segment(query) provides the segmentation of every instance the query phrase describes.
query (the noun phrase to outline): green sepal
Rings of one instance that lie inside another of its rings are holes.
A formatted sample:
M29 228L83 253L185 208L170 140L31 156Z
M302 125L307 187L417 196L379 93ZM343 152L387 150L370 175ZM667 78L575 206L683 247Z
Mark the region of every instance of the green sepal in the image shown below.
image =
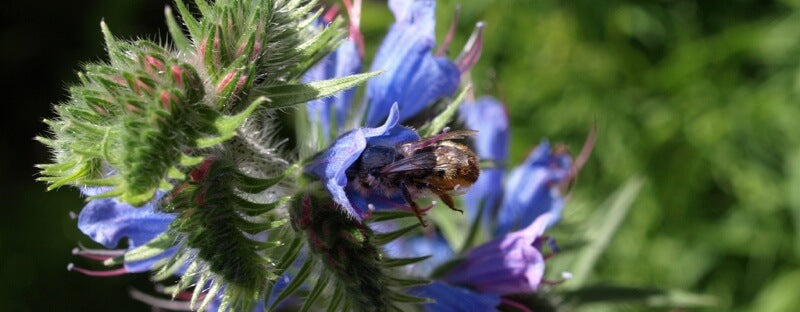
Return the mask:
M421 304L433 303L434 302L432 299L414 296L398 292L393 292L389 294L389 299L393 300L393 301L402 303Z
M461 90L461 91L448 105L446 108L429 122L421 127L418 132L421 137L429 137L440 133L451 121L457 112L466 95L471 91L472 85L468 85Z
M420 223L414 223L398 230L385 233L376 234L373 240L375 244L379 246L384 245L398 238L409 234L420 229Z
M175 233L171 231L167 231L154 238L146 244L128 251L124 255L108 259L102 263L107 266L117 265L129 262L145 260L157 256L174 245L176 237Z
M106 48L109 54L109 58L112 65L117 66L121 66L121 60L127 58L124 53L120 48L118 43L110 31L105 21L101 21L100 25L104 38L106 44Z
M242 191L248 193L257 193L265 190L277 184L300 168L299 164L294 164L288 168L280 175L270 178L257 178L241 174L237 174L237 188Z
M278 304L280 303L291 295L306 281L310 274L313 266L315 262L313 258L308 258L303 265L292 277L291 281L276 297L274 301L269 308L270 311L274 311Z
M125 187L117 187L123 191L119 196L118 200L123 202L128 203L136 207L142 206L148 202L154 197L156 192L162 184L160 182L157 186L151 187L145 189L141 189L133 190L129 188Z
M214 282L209 289L205 295L205 296L201 304L198 308L199 311L204 311L206 308L222 289L223 283L218 282Z
M388 258L382 260L383 266L389 268L394 267L398 267L418 263L428 259L433 255L426 255L426 256L407 258Z
M454 268L458 265L465 261L465 258L461 257L457 257L459 258L452 259L446 262L439 265L431 272L430 277L434 279L441 279Z
M197 44L197 40L201 35L201 29L198 21L193 16L182 0L175 0L176 5L183 21L196 45Z
M274 274L277 276L281 276L285 271L298 257L303 246L303 240L299 237L295 237L287 247L278 263L274 268ZM275 284L273 281L266 286L264 302L268 302L273 289Z
M200 148L205 148L214 146L228 140L236 134L236 129L238 129L254 111L266 101L266 99L262 97L255 100L243 111L235 115L227 116L221 114L213 121L213 126L216 131L216 136L199 138L196 140L195 145Z
M401 288L406 288L426 285L430 284L432 281L425 279L407 279L394 277L386 278L387 285L393 286Z
M190 258L191 255L188 253L184 253L179 256L166 259L166 263L152 275L152 280L164 280L173 276L180 271L180 269L184 267L186 263Z
M410 217L416 218L416 215L412 212L400 210L383 210L379 211L373 211L371 215L366 221L373 222L377 222L393 220L404 218L412 218Z
M289 202L292 198L292 196L286 196L276 201L269 203L258 203L248 200L236 195L233 199L237 205L241 207L240 211L249 216L257 216L272 211L276 208Z
M309 310L320 296L328 284L331 276L330 271L323 271L317 278L313 288L309 294L305 297L303 305L300 310L302 312L310 311Z
M167 5L164 10L165 17L167 24L169 32L177 49L184 52L188 53L192 48L191 44L189 40L184 34L173 13L171 8Z
M353 87L364 82L369 79L383 73L381 71L352 75L344 77L312 82L305 84L289 84L256 88L252 91L256 95L267 97L268 103L264 107L271 108L282 108L333 95L339 92Z
M341 287L336 287L328 305L327 312L336 312L339 306L343 300L344 294L343 296L343 291Z

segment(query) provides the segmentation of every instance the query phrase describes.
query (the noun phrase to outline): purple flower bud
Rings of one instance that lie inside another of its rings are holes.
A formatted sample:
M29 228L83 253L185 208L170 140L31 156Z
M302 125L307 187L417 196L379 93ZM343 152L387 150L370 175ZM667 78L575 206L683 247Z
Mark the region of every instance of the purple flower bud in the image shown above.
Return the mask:
M559 189L559 183L568 177L572 163L571 157L564 151L552 152L548 141L543 141L537 148L533 150L525 162L511 171L505 183L505 192L502 205L498 212L495 235L501 235L528 225L541 215L552 212L553 217L548 225L552 225L559 220L564 201Z
M376 126L386 117L388 109L394 103L401 105L400 122L404 121L420 112L429 104L440 97L453 95L457 90L461 73L455 63L444 57L435 57L432 52L435 42L434 30L435 26L435 1L429 0L414 1L404 0L390 0L389 5L396 18L374 59L370 70L385 70L385 73L370 80L367 85L367 98L369 107L366 118L366 126Z
M424 305L424 310L431 312L483 311L498 311L497 308L500 304L501 300L499 296L495 294L482 294L476 293L468 289L449 285L439 281L428 285L415 288L410 291L411 294L436 300L435 302Z
M399 115L398 107L396 103L391 107L389 116L384 124L376 128L365 127L355 129L344 134L334 141L332 145L313 161L305 170L319 178L331 194L333 200L341 206L347 214L359 220L368 215L369 211L366 206L353 204L345 189L348 183L346 171L360 156L368 144L373 144L391 146L418 139L417 135L411 130L398 125Z
M123 237L128 239L128 250L144 245L167 230L175 215L156 211L156 204L165 193L157 192L156 197L144 206L138 208L114 199L99 199L90 201L82 210L78 217L78 228L93 240L107 248L115 248ZM174 255L175 249L170 249L157 256L146 260L131 262L124 263L127 273L142 272L149 270L157 261ZM88 188L83 191L88 195L95 195L101 193L98 188Z
M476 152L482 161L492 161L490 168L483 169L478 179L465 196L465 202L467 206L467 212L470 219L475 219L481 203L485 207L481 218L488 222L498 209L503 195L502 184L505 171L504 167L507 161L509 152L509 122L506 109L503 104L491 97L485 96L474 102L463 104L460 108L460 117L467 128L479 131L474 138Z
M489 293L503 295L533 292L537 290L543 276L545 267L545 261L539 249L533 244L541 237L547 226L553 219L553 215L548 213L540 216L527 227L519 231L510 233L479 246L467 253L465 260L449 271L443 280L451 284L465 286L482 293Z

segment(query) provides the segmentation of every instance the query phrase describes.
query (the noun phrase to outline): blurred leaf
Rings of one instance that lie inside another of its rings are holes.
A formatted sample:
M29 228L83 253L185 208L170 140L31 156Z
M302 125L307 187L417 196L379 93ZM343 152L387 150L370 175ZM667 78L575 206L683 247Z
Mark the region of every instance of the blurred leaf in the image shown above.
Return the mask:
M642 288L621 286L605 285L593 285L569 291L564 293L564 298L566 302L573 304L579 305L595 303L640 303L645 304L651 307L679 307L683 308L700 307L711 307L716 305L717 301L714 297L694 294L675 290L668 290L653 288Z
M620 189L609 197L596 213L597 218L593 218L586 232L586 237L589 242L583 249L577 258L574 266L573 273L574 278L568 282L568 285L573 288L581 286L586 282L600 256L605 250L610 241L619 226L627 215L634 200L638 194L643 184L643 179L640 177L633 177Z
M800 296L797 295L800 291L800 269L782 274L772 281L760 292L751 307L752 311L797 311L797 308L800 307Z

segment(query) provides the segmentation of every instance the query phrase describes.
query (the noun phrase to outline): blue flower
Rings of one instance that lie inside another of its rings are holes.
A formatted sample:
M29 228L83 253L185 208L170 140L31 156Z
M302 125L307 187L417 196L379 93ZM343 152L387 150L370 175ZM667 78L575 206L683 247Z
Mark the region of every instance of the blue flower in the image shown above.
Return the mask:
M508 116L503 104L490 97L483 97L474 102L464 104L459 111L460 117L467 127L479 131L474 140L477 154L483 162L491 162L491 167L483 169L479 178L464 197L470 218L474 218L479 210L480 205L484 205L483 216L484 223L495 221L494 235L499 236L529 225L540 215L549 212L555 214L550 226L560 219L560 212L565 200L560 192L560 183L569 177L572 166L572 157L563 150L552 151L549 143L545 140L537 147L521 165L513 169L503 183L508 154L510 137Z
M99 199L90 201L81 211L78 217L78 228L93 240L107 248L116 248L123 238L127 238L128 250L144 245L154 238L166 231L176 215L158 212L156 208L160 199L165 193L158 192L155 198L145 205L137 208L114 199ZM145 272L152 268L157 261L168 258L174 254L175 248L166 251L154 257L145 260L125 263L123 273ZM87 188L83 190L85 195L96 195L106 191L101 188ZM89 257L96 256L90 250L77 251L76 252ZM86 273L93 272L76 267L76 270Z
M435 45L435 0L390 0L389 5L395 17L396 21L391 27L377 53L371 66L371 70L385 70L384 74L370 80L367 85L366 95L369 106L366 117L366 126L376 126L386 118L389 106L399 102L401 113L399 120L402 122L417 114L436 99L455 94L459 84L461 71L455 63L445 57L436 57L431 52Z
M365 205L355 205L348 196L354 194L345 190L348 184L346 171L360 156L368 144L391 146L418 139L416 133L411 130L398 125L399 114L397 103L391 107L389 116L383 125L374 128L366 127L355 129L344 134L334 141L332 145L320 155L316 157L310 165L305 168L306 171L318 177L323 183L331 195L333 200L341 206L347 214L359 220L368 215L369 211Z
M540 251L535 245L553 219L553 214L543 214L532 223L522 230L506 234L473 249L467 253L464 260L449 271L442 279L451 284L465 286L480 292L502 295L536 292L544 274L545 261Z
M481 205L483 205L483 213L480 217L486 222L492 219L491 217L496 215L502 199L503 189L497 187L502 184L509 152L509 123L506 109L503 104L491 97L485 96L473 102L464 103L460 108L460 116L466 127L478 131L477 135L474 139L475 149L482 162L491 161L491 167L482 169L479 178L464 197L468 216L472 221L476 217Z
M439 281L428 285L415 288L410 291L411 294L432 299L436 302L425 304L424 307L425 311L438 312L482 311L496 311L501 302L500 298L497 294L477 293L465 288L449 285Z
M547 141L543 141L537 148L533 150L524 163L512 170L505 183L505 192L502 205L497 216L497 227L494 235L501 235L526 226L539 216L545 213L553 213L553 217L548 226L557 222L560 218L562 208L564 204L564 199L560 191L559 184L569 176L572 165L572 158L564 150L552 151L550 145Z

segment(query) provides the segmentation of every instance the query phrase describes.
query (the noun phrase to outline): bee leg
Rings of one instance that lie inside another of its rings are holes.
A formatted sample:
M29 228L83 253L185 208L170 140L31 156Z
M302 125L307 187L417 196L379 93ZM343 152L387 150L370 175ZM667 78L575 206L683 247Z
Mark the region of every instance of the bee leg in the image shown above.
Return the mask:
M448 194L446 193L438 193L439 198L451 209L455 211L457 211L463 214L463 210L456 208L455 205L453 198Z
M412 209L415 214L423 227L427 227L427 223L423 220L423 213L418 206L411 195L405 184L404 183L400 185L401 192L403 197Z

